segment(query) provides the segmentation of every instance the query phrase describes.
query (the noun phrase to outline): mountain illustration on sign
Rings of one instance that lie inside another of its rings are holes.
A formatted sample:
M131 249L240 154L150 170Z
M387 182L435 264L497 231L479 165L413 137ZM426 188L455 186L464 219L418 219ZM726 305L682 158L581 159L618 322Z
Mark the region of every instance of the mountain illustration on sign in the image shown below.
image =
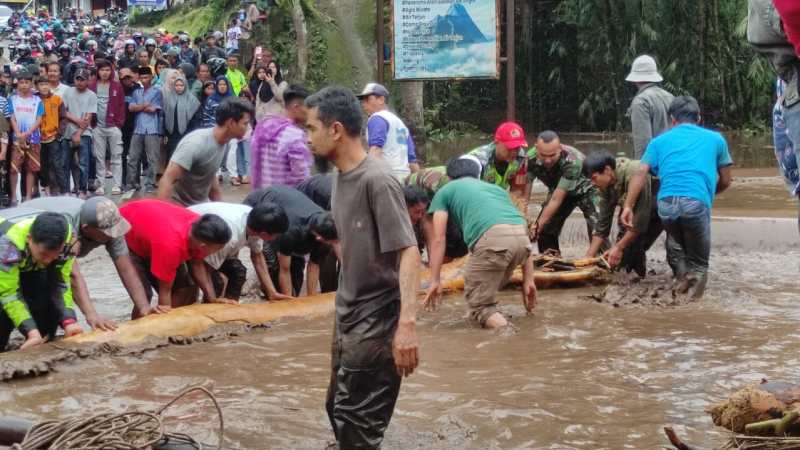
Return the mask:
M453 3L444 15L438 15L429 22L419 25L415 31L416 36L424 37L426 41L430 42L429 50L437 50L467 46L473 44L487 42L488 40L475 23L464 5L460 3Z

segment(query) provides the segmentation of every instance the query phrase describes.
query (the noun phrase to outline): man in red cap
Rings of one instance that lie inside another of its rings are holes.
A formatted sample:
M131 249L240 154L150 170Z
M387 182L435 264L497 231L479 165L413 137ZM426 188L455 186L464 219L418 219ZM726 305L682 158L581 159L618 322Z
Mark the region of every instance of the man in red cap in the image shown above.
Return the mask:
M512 122L504 122L496 129L494 142L482 146L469 151L468 154L477 158L482 166L481 176L482 180L496 185L507 190L521 192L525 185L527 165L526 149L528 145L523 128L519 124Z
M586 223L590 241L598 222L600 197L597 190L583 173L582 168L585 155L575 148L562 144L556 132L547 130L538 135L535 147L528 152L528 163L527 168L528 180L523 197L529 198L532 182L538 178L548 189L548 194L538 218L531 226L531 241L537 241L540 253L551 249L560 252L559 237L562 228L567 218L576 207L582 211ZM593 251L604 251L608 246L606 241Z

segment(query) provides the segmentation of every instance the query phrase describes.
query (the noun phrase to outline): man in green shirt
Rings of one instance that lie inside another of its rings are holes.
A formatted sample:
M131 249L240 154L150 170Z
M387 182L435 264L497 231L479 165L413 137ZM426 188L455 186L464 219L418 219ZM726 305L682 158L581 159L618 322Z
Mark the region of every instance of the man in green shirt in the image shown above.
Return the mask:
M65 217L57 213L45 212L33 217L24 218L19 221L0 219L0 305L0 352L5 349L12 331L16 327L25 338L22 350L44 343L46 338L53 338L59 326L63 328L66 336L78 335L83 331L76 321L70 280L71 268L74 258L69 258L64 245L72 240L70 227Z
M234 96L239 96L242 89L247 90L247 79L243 72L238 69L238 54L232 53L227 56L227 69L226 76L230 82Z
M583 173L599 191L598 219L588 254L594 257L599 251L603 244L609 237L615 211L618 205L621 210L627 196L630 179L636 174L639 168L640 162L626 158L615 158L607 151L603 150L589 154L583 162ZM628 272L634 271L641 277L646 276L646 253L664 229L658 214L656 197L658 190L658 180L648 174L644 185L635 203L633 227L627 229L621 225L616 243L603 255L611 266L625 268Z
M548 189L548 194L538 218L531 226L531 239L537 242L539 251L543 253L549 250L560 252L559 237L565 221L576 207L583 212L590 241L597 223L599 195L597 191L583 174L582 166L585 156L575 148L561 143L557 134L553 131L545 131L539 134L535 147L528 152L528 177L524 198L529 198L533 181L538 178Z
M494 184L506 190L521 192L525 185L525 175L527 168L526 148L528 147L523 128L514 122L505 122L498 127L495 133L495 141L472 150L466 154L476 157L482 166L481 174L479 178L486 182Z
M425 300L426 308L435 308L442 291L440 278L445 246L445 235L448 218L452 218L462 231L466 243L471 253L465 268L465 294L472 320L487 328L500 328L509 324L497 307L496 293L508 280L517 266L523 265L524 281L522 296L526 311L532 311L536 304L536 288L534 282L532 257L524 219L512 203L508 193L498 186L483 182L471 176L456 177L459 167L474 164L466 159L454 159L448 165L447 171L451 181L437 191L427 212L433 215L433 237L429 251L431 281Z

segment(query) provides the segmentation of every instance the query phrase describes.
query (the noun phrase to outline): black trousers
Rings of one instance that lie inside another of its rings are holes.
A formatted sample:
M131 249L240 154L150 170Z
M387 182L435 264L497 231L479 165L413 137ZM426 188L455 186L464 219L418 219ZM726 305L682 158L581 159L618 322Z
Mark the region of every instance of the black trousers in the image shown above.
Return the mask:
M340 450L361 449L378 449L391 419L399 392L402 378L397 373L392 352L392 343L399 316L399 301L395 301L348 328L344 327L337 319L334 326L330 382L327 394L326 409Z
M29 272L21 272L20 277L20 283L22 296L42 337L52 340L55 336L58 328L61 313L55 302L55 298L49 286L53 286L47 278L58 275L56 271L52 269ZM15 328L12 320L0 309L0 352L4 351L8 343L11 334Z
M655 206L652 210L650 220L646 231L638 235L634 241L624 250L622 260L619 268L624 269L628 272L634 271L641 277L646 276L646 253L665 229L658 214L658 210ZM620 228L618 240L624 236L625 232L624 228ZM657 205L654 197L652 205Z
M247 269L238 258L232 258L224 261L218 270L214 270L208 266L210 270L212 282L217 296L234 300L238 300L241 296L243 286L246 281ZM226 286L221 275L224 275L227 279L227 284Z
M336 291L338 288L338 283L339 271L338 260L334 252L330 251L325 255L320 263L320 274L319 278L320 286L320 292L324 293Z
M265 242L263 246L263 253L267 264L270 277L276 290L280 291L279 277L280 267L278 257L278 251L271 242ZM292 256L290 268L292 289L292 295L297 297L300 293L304 279L305 265L305 257Z

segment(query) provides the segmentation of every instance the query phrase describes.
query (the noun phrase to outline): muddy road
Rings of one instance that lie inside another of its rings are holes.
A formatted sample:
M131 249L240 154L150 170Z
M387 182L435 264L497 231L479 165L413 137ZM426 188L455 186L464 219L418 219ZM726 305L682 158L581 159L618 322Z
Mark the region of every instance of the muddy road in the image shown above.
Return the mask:
M533 316L524 315L518 292L508 291L501 294L502 307L519 329L515 336L501 336L472 327L465 318L466 308L461 295L449 296L439 311L418 314L422 361L418 372L404 382L395 414L386 436L386 449L652 449L667 446L661 427L671 424L686 441L706 449L722 443L728 435L714 427L704 410L743 385L765 378L790 381L800 380L800 358L797 354L800 287L800 242L798 238L796 200L789 198L772 162L760 152L740 153L740 160L752 160L748 169L736 169L736 184L716 201L713 216L711 275L704 301L660 308L629 302L617 307L591 299L602 287L540 291L540 305ZM185 346L168 346L133 357L105 357L72 361L46 376L0 383L0 411L34 421L111 410L156 408L186 387L199 384L213 389L224 409L229 447L247 449L321 449L334 440L323 408L329 373L332 317L283 321L244 335ZM131 306L106 254L100 250L80 262L99 311L119 321L129 317ZM216 410L198 395L197 402L181 403L171 412L168 426L208 442L216 442ZM582 219L576 215L567 224L561 238L568 256L581 257L587 243ZM649 267L661 278L668 275L660 242L650 253ZM226 199L239 200L246 192L241 188L226 191Z
M670 423L688 441L709 448L725 439L702 410L740 386L761 378L796 380L800 377L800 358L797 354L800 285L797 282L800 247L782 245L780 251L769 242L715 245L707 297L701 302L672 308L612 307L586 298L600 288L541 291L540 305L534 316L525 316L518 293L510 290L502 295L504 309L520 330L515 336L500 336L471 327L464 318L466 310L461 296L450 296L441 309L434 313L420 313L419 330L422 344L422 362L418 372L405 381L385 447L390 449L513 448L598 449L657 448L666 442L660 428ZM144 409L162 404L185 387L198 384L213 388L224 408L229 443L233 448L322 448L333 439L323 407L328 378L331 319L289 320L236 338L158 349L137 357L104 357L63 364L54 374L0 385L0 410L32 420L130 408ZM169 423L208 442L215 442L215 414L212 406L201 401L178 406ZM130 308L114 278L88 277L101 311L122 320ZM796 233L791 220L765 226L772 230L784 229L785 236L775 236L775 246ZM87 273L106 273L109 261L97 256L85 263ZM661 274L666 270L661 249L654 251L649 265ZM729 225L746 233L752 223ZM571 223L572 235L579 236L580 222Z

